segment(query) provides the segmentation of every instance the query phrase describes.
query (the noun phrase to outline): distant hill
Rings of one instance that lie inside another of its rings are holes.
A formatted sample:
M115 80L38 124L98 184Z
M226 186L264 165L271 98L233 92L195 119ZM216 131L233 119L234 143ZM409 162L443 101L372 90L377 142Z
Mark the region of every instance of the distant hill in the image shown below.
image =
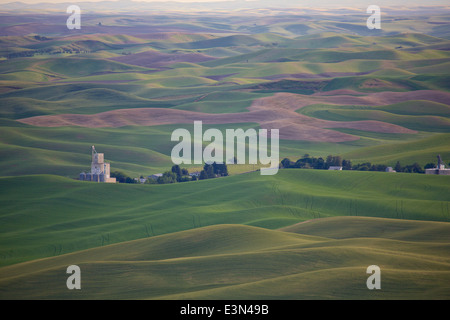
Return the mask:
M121 57L109 58L111 60L131 65L135 65L150 68L159 68L182 62L195 63L203 62L216 59L213 57L198 53L191 53L169 54L163 53L156 51L147 51L145 52L137 53L135 54L125 55Z

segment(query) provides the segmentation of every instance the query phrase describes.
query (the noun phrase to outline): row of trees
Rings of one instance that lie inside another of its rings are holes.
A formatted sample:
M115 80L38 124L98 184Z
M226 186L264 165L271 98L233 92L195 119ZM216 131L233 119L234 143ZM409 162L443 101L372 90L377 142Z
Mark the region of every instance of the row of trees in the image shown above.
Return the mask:
M294 168L317 169L323 169L327 170L332 166L342 166L346 170L352 170L352 164L350 160L342 159L342 156L335 156L329 155L325 160L321 157L315 158L317 157L312 157L308 154L306 154L295 162L288 159L289 158L284 158L280 163L280 168Z
M228 169L226 164L219 164L215 162L211 164L205 164L202 171L198 175L193 175L191 176L186 168L182 168L178 165L172 166L171 170L164 172L161 176L156 179L146 179L145 183L154 184L163 184L181 182L201 180L214 178L224 176L228 176ZM124 173L119 171L115 171L111 173L111 177L115 177L117 182L122 183L128 183L132 184L142 182L139 180L145 179L142 175L139 179L135 179L128 176Z
M182 182L191 181L192 179L187 169L186 168L182 168L178 165L174 165L173 167L172 165L171 171L167 171L163 173L163 175L157 178L156 181L152 179L149 179L149 182L152 183L164 184L171 183Z
M285 157L280 163L280 168L294 168L317 169L322 169L326 170L333 166L342 166L342 170L374 171L386 171L388 166L383 164L373 164L370 162L360 163L353 165L351 161L338 156L328 155L325 160L321 157L316 158L306 154L303 157L294 162ZM402 166L398 160L396 164L393 168L396 172L419 173L425 173L425 169L437 167L435 163L427 163L423 168L416 162L410 165Z
M226 163L220 164L214 162L211 164L205 164L203 169L200 173L199 178L199 180L214 178L222 176L228 176L228 169Z
M338 156L329 155L324 159L321 157L313 157L306 153L303 157L294 162L285 157L280 163L279 168L286 168L321 169L326 170L333 166L342 166L342 170L373 171L386 171L387 166L383 164L373 164L369 162L354 164L353 166L351 161ZM155 180L153 179L147 179L146 183L153 183L162 184L182 182L209 179L229 175L226 163L220 164L215 162L211 164L205 164L199 175L194 175L190 176L188 170L177 165L172 166L171 171L167 171ZM417 162L410 165L402 166L398 160L396 164L393 168L396 172L419 173L425 173L425 169L437 167L435 163L428 163L422 168ZM115 171L111 173L111 177L115 177L119 183L137 183L140 181L130 177L119 171Z
M110 177L115 177L117 182L122 183L136 183L138 182L134 179L128 176L122 172L118 171L115 171L110 173Z
M163 184L181 182L201 180L214 178L222 176L228 176L228 169L226 164L219 164L215 162L211 164L205 164L202 170L198 176L194 175L190 176L188 170L177 165L172 166L171 171L167 171L160 177L155 181L155 179L153 183ZM152 181L149 182L152 183Z

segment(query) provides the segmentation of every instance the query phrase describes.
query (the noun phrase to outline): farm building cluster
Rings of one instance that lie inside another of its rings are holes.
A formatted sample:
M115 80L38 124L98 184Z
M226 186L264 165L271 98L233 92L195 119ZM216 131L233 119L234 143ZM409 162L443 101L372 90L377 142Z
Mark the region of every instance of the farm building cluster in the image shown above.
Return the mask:
M95 146L91 146L91 169L89 173L84 172L80 173L79 178L80 181L89 181L107 183L116 183L116 177L111 177L110 168L110 163L105 162L104 153L97 153ZM437 158L438 159L437 166L433 168L429 168L425 169L425 174L444 175L450 175L450 168L446 168L444 163L440 155L438 155ZM145 177L135 178L137 183L145 183L149 179L157 181L156 180L164 175L161 173L149 175L146 179ZM327 170L337 170L339 171L343 170L343 166L330 166ZM188 175L197 178L200 174L200 172L193 172ZM388 172L397 172L391 167L387 167L385 171Z

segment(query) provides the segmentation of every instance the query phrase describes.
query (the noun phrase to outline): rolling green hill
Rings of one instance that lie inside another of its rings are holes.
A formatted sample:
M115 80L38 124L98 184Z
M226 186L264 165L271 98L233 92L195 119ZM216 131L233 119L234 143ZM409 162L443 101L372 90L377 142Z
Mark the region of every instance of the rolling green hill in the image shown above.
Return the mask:
M430 132L447 132L450 126L450 122L449 118L450 112L450 107L445 104L429 101L412 100L391 105L379 106L342 106L312 105L298 110L299 113L326 120L341 121L351 121L374 120L392 123L414 130Z
M449 278L449 223L444 223L357 217L316 219L293 227L289 230L269 230L256 227L223 224L115 244L1 268L0 285L0 298L19 299L238 299L448 299L450 290L445 284ZM68 276L65 272L67 267L74 264L81 268L81 290L67 290L65 283ZM368 290L366 286L367 275L366 268L375 263L381 268L381 290ZM378 230L369 236L360 230L355 234L357 227ZM328 237L306 235L301 233L328 234L327 230L337 230ZM405 240L404 232L415 240Z
M107 60L82 58L72 58L68 57L63 59L50 59L39 64L39 68L65 76L71 77L91 75L100 72L121 72L133 70L146 70L146 68L131 66Z
M338 216L365 216L413 220L449 221L448 177L414 174L394 174L375 172L283 169L273 176L262 176L257 172L215 179L166 185L101 184L77 181L57 176L38 175L0 178L0 188L5 191L0 195L2 207L0 220L1 256L0 264L4 265L86 249L119 242L165 234L217 224L242 224L274 229L315 218Z
M425 164L432 162L436 163L436 155L440 153L443 159L450 159L450 146L448 145L449 133L430 136L416 141L406 141L377 146L373 146L349 152L344 154L344 158L355 159L353 160L363 162L367 161L388 164L394 166L397 161L399 161L404 164L417 162ZM351 132L346 130L342 132Z
M383 19L382 30L370 30L364 25L365 15L350 8L319 10L304 8L251 9L256 2L246 1L244 10L195 11L201 4L194 4L185 15L181 2L171 13L161 9L123 14L110 8L101 13L93 11L83 15L83 29L67 30L54 16L55 12L26 14L2 14L0 36L0 299L439 299L450 299L450 219L449 176L379 172L282 169L275 176L262 176L253 165L229 165L229 177L170 184L104 184L76 181L80 172L90 170L92 144L111 162L111 171L120 171L134 178L171 170L172 131L181 127L192 129L189 124L162 125L169 115L190 111L210 113L210 119L229 117L238 122L252 109L251 123L204 124L203 129L243 129L279 126L291 140L280 139L280 160L287 156L294 161L306 154L317 157L337 154L355 164L365 162L389 165L429 164L440 154L446 165L450 159L450 110L446 95L450 90L450 33L447 8L408 8L408 13L391 10ZM57 119L80 118L108 111L99 128L70 126L50 127ZM150 126L107 127L112 123L123 125L128 116L143 116L144 112L132 108L159 108ZM82 290L66 290L67 267L72 264L81 266ZM367 290L367 266L380 265L382 290ZM16 120L51 114L47 127L26 125ZM328 121L347 121L343 128L321 126ZM139 2L123 4L123 12L140 6ZM317 124L322 130L309 132L309 123ZM201 170L201 164L185 165L189 170ZM336 144L331 130L346 141ZM316 142L324 130L328 136ZM307 106L299 98L312 102Z
M89 169L91 160L88 150L92 141L107 154L108 159L112 164L112 170L124 171L137 176L156 173L169 168L171 145L165 141L170 141L170 134L174 127L131 127L126 135L124 130L119 131L107 128L83 130L83 134L75 128L39 128L14 126L10 121L0 128L2 135L0 146L0 151L2 155L1 166L3 175L14 175L44 173L49 173L76 178L80 172Z

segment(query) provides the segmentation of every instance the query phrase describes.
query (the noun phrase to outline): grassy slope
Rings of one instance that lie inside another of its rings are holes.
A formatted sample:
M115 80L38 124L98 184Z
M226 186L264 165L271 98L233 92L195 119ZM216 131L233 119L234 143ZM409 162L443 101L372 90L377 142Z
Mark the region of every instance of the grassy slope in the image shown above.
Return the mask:
M75 177L82 171L90 167L90 157L88 149L91 145L95 145L107 155L107 160L112 162L112 170L119 170L135 175L157 173L163 168L167 168L170 161L170 145L160 141L170 141L170 132L168 128L151 127L147 128L125 128L119 131L112 129L88 129L81 132L75 128L58 128L6 127L0 128L2 135L0 146L0 152L2 156L1 166L3 175L49 173Z
M432 132L447 132L450 126L450 122L449 118L450 112L450 107L445 104L429 101L415 100L411 100L405 102L383 106L375 106L371 107L365 106L343 106L317 105L312 105L298 110L299 113L318 118L335 121L350 121L373 120L381 121L396 124L414 130Z
M449 223L355 217L347 218L321 219L295 226L288 230L269 230L257 227L233 225L217 225L116 244L2 268L0 280L0 296L13 299L197 299L448 299L450 291L446 284L450 278L448 249L449 245ZM81 290L68 291L64 285L68 276L64 270L74 263L81 268ZM381 290L369 291L366 286L366 268L375 263L381 268ZM372 228L378 231L362 238L354 232L355 228L366 230ZM339 229L327 237L304 235L325 233ZM405 240L404 232L415 240Z
M411 174L392 174L376 172L339 172L293 169L284 169L274 176L262 176L257 172L224 178L170 185L118 185L81 182L54 176L26 176L0 178L1 197L1 264L5 265L22 261L61 254L123 241L164 234L216 224L244 224L274 229L314 218L336 216L365 216L424 220L449 221L448 177Z
M373 163L383 163L394 166L398 160L403 165L411 164L417 162L423 165L431 162L436 163L436 157L439 153L446 162L450 157L450 148L448 141L450 134L447 133L443 134L438 134L415 141L407 141L368 147L346 153L342 156L347 159L351 159L355 162L364 162L369 161Z

